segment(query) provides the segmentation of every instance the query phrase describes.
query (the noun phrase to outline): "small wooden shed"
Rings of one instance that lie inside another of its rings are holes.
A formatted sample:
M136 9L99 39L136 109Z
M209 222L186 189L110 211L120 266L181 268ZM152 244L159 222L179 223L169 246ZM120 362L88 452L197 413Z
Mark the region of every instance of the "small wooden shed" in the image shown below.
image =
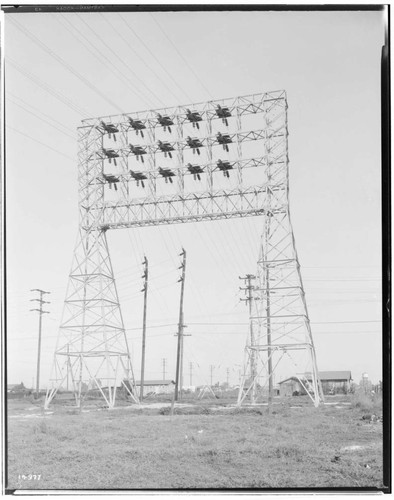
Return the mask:
M321 381L323 392L325 394L334 394L341 393L345 394L349 392L352 379L351 371L323 371L318 373Z
M282 396L291 396L296 395L305 394L305 391L297 377L290 377L280 382L279 383L279 395Z

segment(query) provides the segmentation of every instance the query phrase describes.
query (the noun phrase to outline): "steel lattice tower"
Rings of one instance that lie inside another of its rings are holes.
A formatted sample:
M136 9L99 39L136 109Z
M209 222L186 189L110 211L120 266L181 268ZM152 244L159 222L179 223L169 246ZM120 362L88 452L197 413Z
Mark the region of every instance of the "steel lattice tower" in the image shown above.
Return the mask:
M245 374L238 399L240 405L250 393L256 400L258 378L279 352L279 358L302 352L308 361L305 365L311 374L311 383L300 377L316 405L321 397L318 386L316 360L289 213L289 200L287 138L287 101L284 90L184 106L84 120L79 130L79 231L54 361L51 388L47 391L46 408L70 373L77 403L80 404L84 388L90 386L99 390L110 408L115 405L117 387L122 383L136 401L137 394L106 236L106 232L111 229L223 219L261 215L262 234L251 320L253 338L249 337L246 348ZM244 383L250 373L248 388Z
M267 182L271 187L266 195L266 208L263 215L263 230L259 257L257 267L252 305L253 312L250 318L251 333L245 348L244 374L242 378L238 399L238 405L242 404L248 396L253 404L266 396L272 402L274 374L280 362L285 358L302 387L317 407L324 400L317 369L316 356L296 249L289 211L288 167L286 158L282 165L270 165L266 170ZM271 147L267 140L267 156ZM262 378L264 383L258 384Z

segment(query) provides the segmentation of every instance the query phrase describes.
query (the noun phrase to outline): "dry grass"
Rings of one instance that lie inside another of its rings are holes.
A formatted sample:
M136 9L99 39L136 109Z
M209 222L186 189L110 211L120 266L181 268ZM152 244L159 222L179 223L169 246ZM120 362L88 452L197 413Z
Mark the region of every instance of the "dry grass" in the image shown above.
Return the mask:
M52 415L45 416L34 410L23 410L21 405L9 413L8 436L8 488L40 489L188 489L243 488L247 489L325 487L382 487L382 424L361 421L360 408L327 406L316 409L308 406L294 407L277 405L271 413L265 408L235 411L226 408L216 409L201 405L194 412L190 410L171 416L158 409L148 411L125 409L74 414L58 407ZM18 474L42 474L39 481L18 480ZM38 418L23 416L30 412Z

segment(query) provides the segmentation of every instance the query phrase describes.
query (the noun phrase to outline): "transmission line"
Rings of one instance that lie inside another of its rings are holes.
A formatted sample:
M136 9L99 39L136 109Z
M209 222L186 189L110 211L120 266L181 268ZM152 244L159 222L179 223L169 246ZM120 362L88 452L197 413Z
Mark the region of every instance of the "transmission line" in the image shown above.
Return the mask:
M20 66L9 57L7 59L7 63L11 64L14 68L42 89L50 94L61 102L67 106L79 115L89 115L89 112L75 104L68 98L63 94L55 90L37 77Z
M178 88L187 98L191 103L193 100L178 83L168 71L158 58L155 55L141 38L129 24L122 16L119 16L129 29L145 48L156 62L163 70L171 80Z
M172 90L161 77L157 74L155 70L148 65L144 59L138 53L129 42L113 25L109 20L107 16L104 16L101 14L104 19L112 28L117 34L125 43L128 47L139 59L156 77L161 83L161 84L165 86L167 90L171 93L174 98L178 100L178 96L174 94Z
M44 113L39 109L33 106L14 94L9 91L6 92L7 96L11 96L11 98L17 101L19 101L23 104L20 104L17 102L10 101L17 105L21 107L25 106L25 110L31 112L29 113L34 113L32 112L26 108L26 106L32 109L37 113L38 113L47 119L52 121L57 124L58 127L64 128L67 132L72 133L67 135L71 136L75 131L76 130L72 128L65 125L61 122L55 119L51 116ZM39 115L35 114L38 118L42 119ZM74 136L71 137L75 140ZM53 126L55 125L50 124Z
M24 106L15 102L11 101L12 103L13 104L23 109L28 113L34 116L43 122L47 124L53 128L57 130L64 135L72 139L73 140L75 140L75 137L68 133L62 130L58 127L56 125L52 124L47 120L43 118L42 118L35 113L29 110Z
M86 23L79 14L78 17L87 28L91 31L112 54L114 56L125 66L126 66L133 75L146 89L160 104L163 104L161 100L146 86L146 82L143 82L138 76L122 58L110 47L108 45L103 39L103 37L98 35L93 28ZM149 102L149 98L144 97L146 101ZM140 90L141 95L144 95ZM150 103L151 106L151 100Z
M18 133L26 137L27 137L37 143L57 153L74 162L76 158L73 158L65 154L54 148L53 148L47 144L40 141L23 132L8 125L6 125L6 128L13 131Z
M122 109L105 95L93 84L82 75L63 59L59 56L43 42L39 39L27 29L25 28L12 18L12 23L23 33L31 40L54 59L61 65L65 68L90 89L98 95L104 100L119 111L122 112Z
M212 99L214 98L213 97L210 92L197 74L190 65L189 63L184 57L178 49L177 47L168 36L160 24L152 14L150 14L150 16L154 21L161 31L165 37L169 42L175 50L184 63L189 69L193 74L194 76L211 98Z
M107 16L104 16L101 12L100 14L107 24L109 24L116 33L125 43L132 52L140 59L148 69L154 73L154 74L158 79L167 89L172 94L175 99L178 99L178 96L175 95L170 87L167 86L167 85L157 74L146 62L138 53L132 46L128 41L113 25L110 21ZM162 102L154 93L150 91L156 98L160 102Z
M63 14L60 15L63 16L63 21L57 15L56 17L59 22L64 26L63 22L65 22L75 31L79 34L78 35L74 35L85 47L99 62L100 64L108 67L111 72L114 68L118 72L121 78L129 88L132 93L139 99L141 99L148 103L150 102L141 94L137 93L137 89L133 88L133 83L128 78L120 69L115 66L113 62L94 45L80 30L66 19ZM82 37L97 53L94 52L78 37ZM105 62L106 60L109 64L109 67ZM69 31L66 25L65 28ZM84 22L81 18L80 20Z

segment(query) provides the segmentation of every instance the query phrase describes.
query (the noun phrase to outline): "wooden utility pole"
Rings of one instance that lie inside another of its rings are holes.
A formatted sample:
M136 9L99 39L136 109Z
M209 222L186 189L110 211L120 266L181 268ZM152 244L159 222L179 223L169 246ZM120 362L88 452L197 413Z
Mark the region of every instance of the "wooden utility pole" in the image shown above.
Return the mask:
M178 282L181 282L181 287L180 304L179 315L178 330L177 337L178 335L177 350L176 378L175 391L175 401L178 401L179 392L182 390L182 382L183 360L183 352L184 320L183 311L184 289L185 280L186 258L186 252L183 248L181 254L179 255L183 257L182 263L179 269L182 269L182 274Z
M273 376L272 361L271 338L271 315L270 298L269 275L269 269L267 266L266 277L266 283L267 305L267 342L268 348L267 353L268 361L267 359L268 369L268 404L271 405L273 398Z
M254 288L252 284L252 280L256 279L256 276L248 274L244 277L239 278L247 282L247 286L244 288L240 287L241 290L244 290L247 295L245 299L240 300L247 302L249 306L249 316L250 338L250 345L252 346L251 355L251 366L250 381L253 385L250 393L251 399L252 404L255 403L256 393L256 377L257 373L256 364L256 353L253 347L255 344L255 340L253 327L252 314L252 299L253 301L252 292Z
M140 401L142 402L143 399L144 385L145 357L146 341L146 325L147 303L148 281L148 261L145 255L143 264L144 266L144 273L142 277L144 280L144 288L140 291L144 292L144 300L143 321L142 350L141 369L140 392Z
M42 315L46 313L49 314L49 311L43 311L43 304L49 304L50 302L43 300L43 294L48 294L51 292L47 292L40 289L32 289L31 292L37 292L41 295L39 299L30 299L30 301L38 301L40 304L39 309L32 309L29 311L35 311L39 312L39 327L38 344L37 365L36 388L36 398L40 397L39 396L40 360L41 354L41 344L42 322Z
M271 345L272 341L271 336L271 313L270 290L270 273L269 262L266 265L266 300L267 308L266 306L267 328L267 347L268 345L267 354L268 378L268 405L271 406L273 399L273 379L272 356L272 352ZM267 240L269 239L271 230L271 223L272 213L268 212L266 220L266 226L265 231L267 236ZM268 192L268 197L270 198L272 192ZM271 179L271 175L268 176L269 182Z

